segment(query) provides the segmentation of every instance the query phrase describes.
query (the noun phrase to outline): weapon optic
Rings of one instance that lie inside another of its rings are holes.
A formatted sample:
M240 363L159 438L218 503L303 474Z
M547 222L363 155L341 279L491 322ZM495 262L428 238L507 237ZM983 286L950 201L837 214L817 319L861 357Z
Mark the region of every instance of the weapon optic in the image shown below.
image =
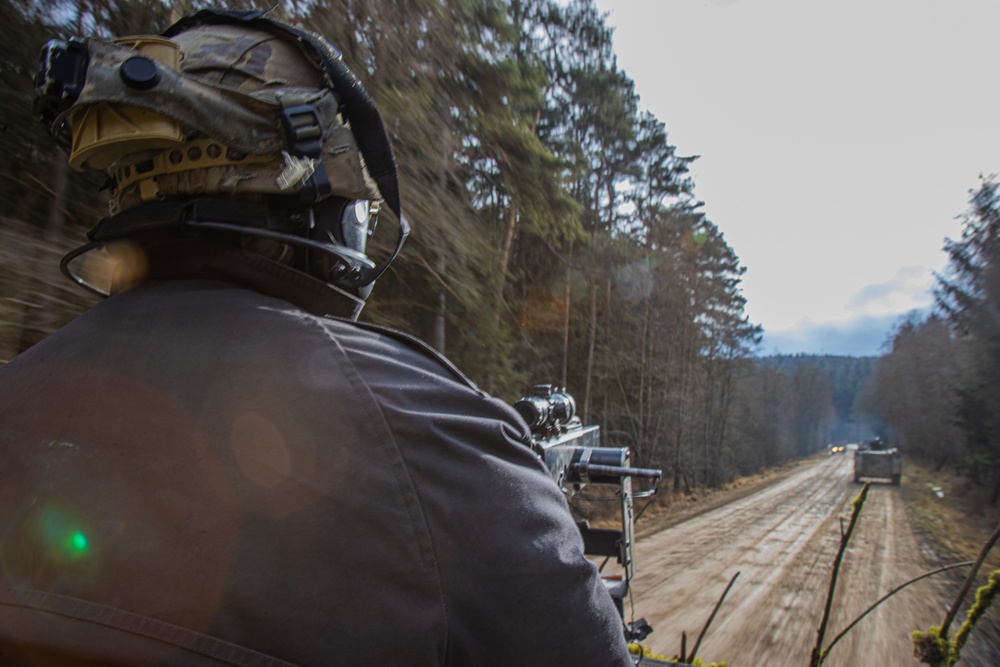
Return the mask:
M644 639L653 630L644 619L627 623L624 619L624 598L629 595L631 581L634 577L634 516L633 499L654 495L662 472L658 469L631 467L631 453L628 447L600 447L600 426L594 425L584 426L576 413L575 399L564 390L549 384L535 385L530 394L518 400L513 406L531 429L533 449L546 465L552 477L568 497L575 497L588 484L617 486L616 501L620 503L620 529L591 528L587 520L576 520L583 539L585 554L592 556L614 557L623 570L620 575L602 575L602 581L615 603L624 624L626 638L631 641ZM650 488L640 492L633 492L632 478L652 480Z

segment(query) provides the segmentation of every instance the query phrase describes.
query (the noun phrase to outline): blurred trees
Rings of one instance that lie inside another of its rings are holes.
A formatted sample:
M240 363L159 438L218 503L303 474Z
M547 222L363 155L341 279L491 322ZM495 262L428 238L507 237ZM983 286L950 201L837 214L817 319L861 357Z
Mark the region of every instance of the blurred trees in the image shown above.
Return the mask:
M278 16L326 35L337 44L382 111L399 163L404 210L414 228L409 244L370 299L362 317L405 330L432 342L489 391L513 401L536 382L556 382L575 395L584 421L601 424L606 441L632 447L638 463L663 467L672 488L682 492L814 452L831 441L859 440L869 427L933 466L955 465L1000 498L1000 206L996 179L986 178L970 196L961 238L945 242L950 266L938 279L936 314L901 322L886 355L876 360L827 357L753 359L760 330L745 317L740 259L694 196L689 157L676 155L663 122L641 109L632 81L617 65L611 30L591 0L287 0L273 9ZM73 173L30 109L39 47L48 39L77 34L115 35L159 32L169 21L209 3L186 0L0 0L5 39L0 46L0 153L0 190L5 206L0 223L0 364L34 343L95 302L58 275L57 258L83 240L83 231L104 214L99 175ZM372 242L373 254L386 253L391 234L381 233Z
M878 361L859 405L883 423L882 432L911 454L937 466L952 465L978 483L989 487L994 504L1000 499L1000 199L994 177L984 178L979 189L970 192L969 208L962 217L962 238L946 241L944 248L950 258L946 270L937 280L936 299L938 312L925 318L904 320L893 337L891 352Z
M969 208L963 217L962 239L946 241L945 249L950 257L947 273L939 279L938 304L962 342L969 369L959 389L959 415L966 448L970 475L977 481L989 484L993 487L992 503L1000 499L1000 199L997 182L992 178L984 178L979 189L971 194Z
M960 406L960 393L966 374L962 352L963 344L953 334L947 321L939 316L933 315L922 321L907 320L900 325L893 339L891 351L876 364L871 381L862 395L862 400L868 411L878 416L886 426L880 429L889 440L904 444L907 453L939 467L949 463L960 464L963 458L963 441L956 417Z
M837 356L796 355L767 357L737 364L734 377L734 399L731 419L732 427L726 439L725 453L731 469L741 475L794 458L810 455L825 448L832 442L843 442L859 440L857 427L846 438L834 434L844 423L835 406L835 397L841 395L853 402L857 391L850 379L866 374L873 359Z
M320 32L337 44L382 111L399 163L404 211L414 229L404 253L381 280L362 317L416 334L447 354L476 381L505 400L517 400L534 382L558 382L575 395L584 421L601 424L607 443L632 446L638 464L663 467L672 486L679 491L717 483L822 447L829 431L831 387L810 370L787 372L751 360L761 332L745 316L740 259L695 198L688 167L695 158L676 155L663 122L641 109L632 81L617 65L610 28L591 0L318 0L306 3L288 0L273 10L282 18ZM0 0L0 16L18 30L0 49L0 77L10 94L0 101L3 150L16 159L0 167L8 219L0 220L0 230L29 261L7 262L0 276L4 361L92 303L53 278L56 257L82 238L82 230L102 216L97 177L69 173L63 186L55 187L64 159L30 113L32 78L39 48L46 39L82 33L102 35L158 32L170 19L208 3L143 0L41 0L31 3ZM388 252L388 234L376 232L372 254ZM27 312L61 314L40 324L25 321Z
M49 24L50 5L0 0L0 21L4 27L4 38L0 43L0 132L0 199L4 203L0 225L0 245L5 255L0 267L0 364L40 340L94 302L90 296L75 288L59 274L58 259L74 245L84 241L83 228L71 226L92 219L99 210L94 178L70 173L66 161L66 154L54 145L32 112L33 82L41 46L48 39L64 35L62 26ZM75 19L77 15L67 10L64 14Z
M730 440L733 454L732 467L736 474L747 475L761 469L773 466L792 458L795 447L791 437L792 397L789 375L774 364L764 363L746 364L742 366L735 382L735 398L731 417Z

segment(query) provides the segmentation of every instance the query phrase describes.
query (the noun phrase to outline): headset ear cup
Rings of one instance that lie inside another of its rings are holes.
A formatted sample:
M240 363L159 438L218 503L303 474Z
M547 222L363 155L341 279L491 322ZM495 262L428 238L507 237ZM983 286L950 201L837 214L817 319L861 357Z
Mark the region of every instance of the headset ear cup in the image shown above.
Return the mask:
M306 235L311 240L324 245L337 245L344 246L340 227L340 220L346 201L338 197L330 197L314 205L311 209L310 221ZM327 282L335 282L348 267L336 257L316 250L309 250L307 265L303 268L309 273Z
M371 210L370 203L365 200L355 200L348 202L341 216L341 235L344 245L363 254L366 250L366 246L369 236L369 230Z
M336 243L345 246L341 222L344 210L349 202L345 199L340 197L330 197L312 206L312 218L309 233L311 239L324 243Z
M312 216L308 235L311 240L327 246L339 246L363 258L367 239L368 203L362 200L351 200L335 197L330 197L312 207ZM309 251L308 256L308 265L304 267L307 272L321 279L353 292L360 292L363 288L358 287L358 270L335 253L326 253L319 251ZM370 292L370 286L366 293Z

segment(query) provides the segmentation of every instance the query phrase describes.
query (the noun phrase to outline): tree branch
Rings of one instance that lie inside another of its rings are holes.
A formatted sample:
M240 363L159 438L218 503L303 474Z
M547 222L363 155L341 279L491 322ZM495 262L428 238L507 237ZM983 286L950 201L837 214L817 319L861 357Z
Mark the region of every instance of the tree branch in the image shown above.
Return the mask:
M682 656L682 662L688 662L693 663L697 655L701 642L727 595L740 573L738 570L733 576L715 606L711 614L697 639L690 656L686 657Z
M925 573L906 582L894 588L881 598L869 607L832 640L825 650L823 655L827 655L833 647L844 636L858 623L872 611L893 595L912 584L939 573L965 566L971 565L974 561L965 561L941 567Z
M816 643L811 654L810 667L820 667L825 657L825 652L822 647L830 615L840 567L848 544L856 525L869 491L870 483L866 483L856 498L852 501L853 509L847 530L842 536L840 546L834 562L823 616L818 630Z
M969 572L946 617L941 627L940 636L947 640L948 629L957 615L961 604L971 587L976 575L989 552L1000 537L1000 523L996 528L981 550L979 555L972 568Z

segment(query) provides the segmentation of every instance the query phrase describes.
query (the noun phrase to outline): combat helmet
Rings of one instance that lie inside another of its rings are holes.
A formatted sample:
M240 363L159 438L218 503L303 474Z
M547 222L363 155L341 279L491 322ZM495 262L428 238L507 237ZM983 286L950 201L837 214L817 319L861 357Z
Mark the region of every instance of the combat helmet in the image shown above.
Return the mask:
M266 12L206 9L184 18L157 36L55 40L44 46L36 79L35 112L68 153L71 168L106 173L112 213L89 232L90 242L64 257L62 271L86 288L106 294L138 279L134 276L117 277L106 290L73 271L74 262L90 251L119 243L139 244L143 278L195 274L230 275L320 313L356 317L373 284L398 253L409 230L401 214L395 159L381 118L373 102L332 44L318 35L268 17ZM383 203L398 220L399 230L391 255L378 266L364 252Z

